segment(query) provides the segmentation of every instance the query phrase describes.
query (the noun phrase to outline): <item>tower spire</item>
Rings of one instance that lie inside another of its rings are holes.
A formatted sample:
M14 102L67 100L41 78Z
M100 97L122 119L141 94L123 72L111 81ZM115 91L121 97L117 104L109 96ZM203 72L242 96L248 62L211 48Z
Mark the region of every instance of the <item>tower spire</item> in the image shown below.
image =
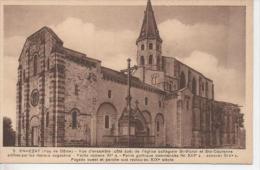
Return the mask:
M144 16L141 31L139 36L137 40L137 42L138 42L144 39L156 39L161 42L162 42L162 39L160 37L156 22L153 10L152 5L150 0L148 0L147 3L146 9L144 13Z
M149 70L157 71L161 71L163 62L161 54L162 50L162 40L159 34L159 31L156 22L151 2L152 1L148 0L147 3L146 9L144 12L144 16L142 25L140 33L136 41L137 49L137 65L143 69L138 72L140 79L145 83L146 73Z

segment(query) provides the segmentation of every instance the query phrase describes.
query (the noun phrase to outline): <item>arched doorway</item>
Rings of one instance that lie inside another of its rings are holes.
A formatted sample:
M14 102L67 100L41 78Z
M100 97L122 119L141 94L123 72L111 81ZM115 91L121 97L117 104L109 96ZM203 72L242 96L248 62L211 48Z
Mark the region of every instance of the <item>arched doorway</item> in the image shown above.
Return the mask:
M138 136L142 136L146 135L146 130L144 122L143 123L140 119L136 119L135 122L135 135Z
M104 145L108 145L109 141L107 140L111 139L110 136L114 136L116 131L117 110L113 104L107 102L100 105L97 111L96 132L97 145L100 146Z
M158 113L155 118L155 142L157 146L163 146L164 144L164 116L160 113Z
M90 146L91 142L91 133L90 129L88 125L86 125L85 128L85 135L86 139L85 139L87 147L88 146Z
M146 133L147 131L146 135L149 136L151 135L150 131L151 133L151 126L152 120L151 115L149 111L143 111L142 114L145 120L146 126Z
M38 117L37 116L33 116L30 121L31 129L31 146L40 146L40 122Z

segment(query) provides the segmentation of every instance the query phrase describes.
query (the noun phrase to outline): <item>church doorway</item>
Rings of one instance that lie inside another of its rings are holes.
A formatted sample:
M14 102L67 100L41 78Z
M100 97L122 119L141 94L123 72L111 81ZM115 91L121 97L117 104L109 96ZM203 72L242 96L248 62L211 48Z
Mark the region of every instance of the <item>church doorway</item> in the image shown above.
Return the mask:
M31 125L31 146L40 146L40 122L38 117L37 116L33 116L31 119L30 123Z
M145 125L141 120L137 119L135 121L135 132L136 136L147 136L147 128L145 128Z
M40 141L39 143L40 139L39 130L39 126L36 126L32 127L32 146L39 146L39 145Z
M100 105L97 111L97 117L96 130L97 128L96 135L97 145L100 146L107 146L112 144L113 142L112 137L113 137L116 130L115 128L116 128L117 115L117 111L114 105L110 103L107 102Z
M91 138L90 129L88 125L86 125L85 130L85 138L86 136L85 141L86 139L85 144L86 146L90 146L91 142Z
M164 126L164 118L162 114L160 113L158 113L155 118L155 142L157 146L163 146L164 144L164 140L165 142L164 138L165 134L164 136L165 132L164 134L165 131Z

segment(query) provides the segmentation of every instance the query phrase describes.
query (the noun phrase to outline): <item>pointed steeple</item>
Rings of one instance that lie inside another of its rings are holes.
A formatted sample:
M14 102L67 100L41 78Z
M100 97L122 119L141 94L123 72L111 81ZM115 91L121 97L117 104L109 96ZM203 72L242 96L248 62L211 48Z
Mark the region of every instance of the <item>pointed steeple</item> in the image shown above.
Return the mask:
M145 11L144 14L143 22L140 34L137 40L137 42L138 42L144 39L156 39L161 42L162 42L162 39L160 37L156 22L154 14L152 7L151 2L150 0L147 1L147 6Z

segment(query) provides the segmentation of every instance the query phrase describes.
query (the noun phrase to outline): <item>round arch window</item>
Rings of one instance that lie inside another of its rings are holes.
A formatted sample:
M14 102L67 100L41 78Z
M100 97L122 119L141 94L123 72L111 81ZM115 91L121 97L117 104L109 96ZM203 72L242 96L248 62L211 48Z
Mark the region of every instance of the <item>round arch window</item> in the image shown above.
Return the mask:
M31 104L32 106L36 106L38 104L39 100L39 93L37 89L34 89L31 93Z

